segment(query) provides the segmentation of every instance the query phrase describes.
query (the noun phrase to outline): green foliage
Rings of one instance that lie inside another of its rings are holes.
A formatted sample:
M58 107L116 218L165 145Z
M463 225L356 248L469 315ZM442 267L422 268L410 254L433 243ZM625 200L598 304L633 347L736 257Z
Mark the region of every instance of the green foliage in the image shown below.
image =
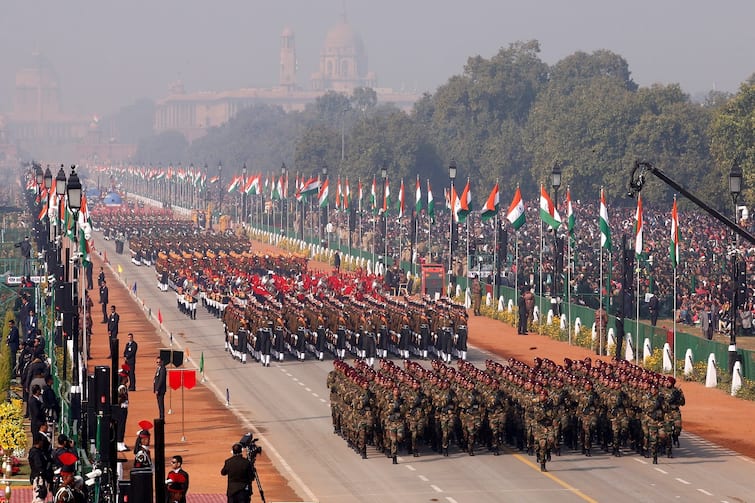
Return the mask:
M2 344L0 344L0 396L6 397L10 388L12 373L12 369L10 361L9 349L6 342L9 331L8 320L16 320L13 312L11 309L7 310L3 321L2 334Z

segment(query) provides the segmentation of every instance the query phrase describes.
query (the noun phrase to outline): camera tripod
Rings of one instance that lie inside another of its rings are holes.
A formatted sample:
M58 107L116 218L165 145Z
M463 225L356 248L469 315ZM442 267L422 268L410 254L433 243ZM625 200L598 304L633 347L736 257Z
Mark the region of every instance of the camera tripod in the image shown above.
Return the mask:
M256 482L262 503L266 503L264 492L262 488L261 484L256 468L252 461L252 476L253 478Z

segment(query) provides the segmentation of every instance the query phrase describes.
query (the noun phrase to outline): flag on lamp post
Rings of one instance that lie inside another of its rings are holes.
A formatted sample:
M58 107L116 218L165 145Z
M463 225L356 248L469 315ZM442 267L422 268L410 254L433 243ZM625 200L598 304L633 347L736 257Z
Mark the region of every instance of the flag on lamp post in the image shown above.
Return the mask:
M320 186L318 197L318 205L321 207L326 207L328 204L329 180L326 178Z
M434 211L435 206L432 192L429 179L428 178L427 186L428 210L428 215L432 224L435 220L435 209Z
M640 257L642 253L643 249L643 226L642 203L641 194L638 194L637 206L635 218L635 253L636 257Z
M600 198L600 206L599 225L601 236L601 247L612 251L612 245L608 214L604 191L601 187Z
M399 219L403 218L405 213L405 191L403 179L402 178L400 186L397 204L398 214Z
M680 261L680 250L679 246L680 238L678 214L677 209L676 198L674 198L672 209L671 229L670 250L670 256L672 268L676 269Z
M484 222L496 216L499 210L500 205L499 196L499 185L497 181L486 202L481 214L481 218Z
M520 190L517 186L514 196L507 213L507 220L511 223L515 230L517 230L523 226L525 222L525 212Z
M570 237L574 237L575 223L575 216L573 210L572 203L570 195L570 191L567 187L566 195L567 217L567 229Z
M370 201L372 208L373 214L377 215L379 211L377 200L376 178L374 176L371 187L370 197Z
M467 183L461 194L456 201L456 205L458 206L457 213L457 220L462 223L466 220L467 217L471 210L471 197L470 184L470 180L468 177Z
M390 193L389 180L386 176L384 184L384 193L382 211L383 214L387 214L390 203Z
M416 179L415 196L415 209L417 214L421 213L422 205L422 196L419 176L418 174Z
M541 183L540 208L540 218L553 229L556 231L561 224L561 218L555 206L543 186Z

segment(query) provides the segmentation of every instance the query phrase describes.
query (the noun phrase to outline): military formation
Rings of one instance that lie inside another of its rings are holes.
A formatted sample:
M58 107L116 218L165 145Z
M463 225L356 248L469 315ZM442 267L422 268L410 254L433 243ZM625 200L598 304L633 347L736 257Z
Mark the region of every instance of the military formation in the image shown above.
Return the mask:
M249 355L266 367L289 356L302 361L309 355L322 361L329 352L334 358L334 367L327 377L334 429L364 458L370 445L396 462L401 449L417 457L426 446L446 457L453 446L473 456L481 447L500 455L505 444L536 456L543 472L552 455L560 455L564 446L591 457L595 445L617 456L630 449L657 461L658 455L672 456L673 446L678 446L684 397L673 378L657 374L625 361L564 360L563 365L537 358L532 366L513 359L506 365L488 360L482 370L467 362L467 312L464 306L445 299L385 296L381 278L364 272L311 272L305 258L294 255L272 257L251 252L251 243L232 234L216 235L186 233L181 231L132 232L130 246L146 256L154 256L158 282L176 290L178 307L194 318L197 302L223 321L225 350L245 364ZM404 361L403 369L388 359L390 353ZM432 358L429 369L419 362ZM354 358L354 365L346 364L346 357Z
M434 359L428 369L417 361L405 360L403 369L390 360L381 359L377 371L361 357L352 365L337 359L327 378L334 432L342 437L362 458L366 458L368 444L397 463L398 452L402 450L417 457L423 445L447 457L452 444L472 456L481 448L499 456L504 445L536 456L542 472L553 455L560 455L564 447L591 456L595 445L617 457L630 449L657 462L659 454L672 457L673 446L678 446L682 428L681 407L686 403L682 390L676 387L674 378L649 371L624 360L592 361L589 357L582 360L565 359L561 366L548 359L536 359L533 366L511 358L505 365L489 359L481 370L465 360L458 360L456 368Z

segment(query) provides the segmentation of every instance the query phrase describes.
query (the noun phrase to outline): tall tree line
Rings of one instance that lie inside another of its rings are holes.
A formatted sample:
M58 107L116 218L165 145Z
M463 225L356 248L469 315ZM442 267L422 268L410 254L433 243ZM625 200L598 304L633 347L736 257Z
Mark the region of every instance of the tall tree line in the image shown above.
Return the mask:
M408 114L389 103L379 103L373 89L358 89L350 96L329 92L300 112L285 112L278 107L256 106L244 110L231 120L190 145L184 145L168 133L141 142L137 157L140 163L177 163L215 166L221 161L225 173L239 173L245 163L251 171L277 172L284 161L290 171L312 175L327 166L329 175L370 181L385 164L391 179L429 178L435 187L448 186L448 161L455 159L460 179L471 178L479 195L499 181L502 194L513 193L517 185L529 193L537 193L540 183L549 184L549 174L556 161L563 167L563 184L596 194L601 185L614 200L626 193L627 173L635 159L647 159L674 178L680 180L706 200L725 208L729 199L726 176L735 162L745 171L747 191L742 200L752 201L755 153L755 76L751 77L734 96L712 92L704 103L695 103L676 85L657 85L641 88L632 79L627 60L611 51L577 52L550 66L541 60L538 41L514 42L490 58L470 57L460 74L452 76L432 94L424 94ZM662 183L649 184L642 196L649 202L670 202L672 194Z

